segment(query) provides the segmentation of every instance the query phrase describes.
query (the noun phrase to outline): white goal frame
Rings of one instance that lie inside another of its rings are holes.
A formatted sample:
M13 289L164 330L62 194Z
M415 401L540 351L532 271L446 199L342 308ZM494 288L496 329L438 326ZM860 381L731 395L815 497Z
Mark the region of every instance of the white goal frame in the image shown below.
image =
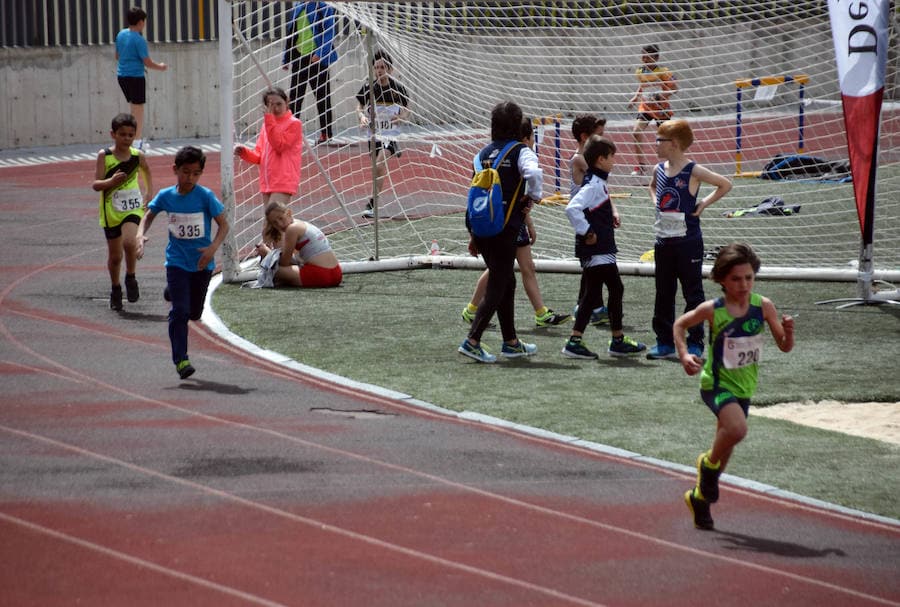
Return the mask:
M571 152L571 136L566 131L574 115L587 111L609 116L613 140L621 146L624 159L630 154L630 133L632 121L623 109L622 97L632 88L633 67L636 63L641 41L650 38L669 40L669 35L664 27L650 21L644 26L619 26L609 29L627 49L620 51L633 66L620 68L619 63L607 68L610 72L597 78L598 82L588 79L581 90L567 99L564 92L577 90L568 85L558 91L544 80L558 77L542 73L542 80L531 83L525 89L517 88L496 74L497 96L518 100L528 114L538 119L542 116L562 115L564 156ZM428 246L435 235L416 232L415 223L411 220L415 237L409 249L401 253L382 247L385 237L380 232L387 224L376 222L370 226L361 226L357 220L358 211L353 200L345 200L341 185L343 176L332 178L327 167L320 162L323 152L306 143L304 147L304 174L321 173L330 192L319 196L333 198L335 208L346 217L355 241L365 240L366 244L349 256L338 255L346 272L373 271L439 266L457 268L484 267L479 259L470 257L465 253L464 239L456 225L452 236L436 235L441 244L441 254L437 256L428 255ZM733 175L734 81L726 72L715 77L721 84L721 92L692 76L706 69L703 65L694 66L692 62L710 62L709 57L676 49L671 43L664 47L663 62L674 62L676 73L682 74L679 93L675 97L676 115L685 117L699 126L696 132L701 145L711 142L721 147L721 153L704 153L701 161L720 173ZM336 2L332 3L344 18L359 25L368 51L363 57L371 58L373 45L383 46L394 52L406 78L421 76L420 80L405 81L421 96L428 74L415 74L415 61L432 50L411 48L422 40L408 33L391 32L391 20L383 16L391 10L401 12L420 29L432 26L454 41L452 28L445 32L426 17L416 20L416 15L429 15L428 10L437 11L431 3L368 3ZM240 31L236 32L231 21L232 7L239 0L218 0L219 16L219 68L220 92L223 102L220 109L221 143L222 198L232 218L237 204L235 189L235 161L230 151L235 145L235 131L227 126L236 123L233 85L235 74L234 47L259 43L255 41L247 42ZM789 245L780 246L778 238L791 239L793 234L787 220L770 220L773 228L787 228L782 237L772 234L770 250L765 252L762 276L799 279L856 281L860 271L851 264L855 256L847 255L843 263L829 262L825 267L793 264ZM611 183L614 189L620 186L631 190L622 204L627 213L642 211L634 216L626 215L627 225L620 232L620 268L623 273L653 275L653 265L638 261L641 252L652 247L652 235L646 233L646 205L650 204L628 178L616 176ZM537 212L542 244L534 249L538 271L580 272L580 267L571 255L571 245L567 225L559 222L560 216L544 209ZM823 64L814 66L820 72L809 76L816 86L807 86L805 105L807 116L816 112L821 116L840 113L836 106L837 90L833 75L833 68ZM543 66L544 57L529 57L528 53L537 50L547 54L548 61L562 73L566 64L578 61L576 46L559 46L545 40L537 27L521 31L533 35L536 45L519 54ZM427 92L435 96L418 112L423 141L432 142L437 152L451 150L453 136L441 131L435 117L435 109L441 93L439 88ZM248 277L242 258L247 246L234 231L223 246L223 270L227 281L243 280ZM889 110L885 122L890 126L883 134L882 153L887 163L900 164L900 104L888 100ZM884 212L888 213L888 229L899 224L900 207L894 206L892 200L900 200L900 183L893 177L879 184L879 200L886 200ZM736 223L728 224L714 213L726 203L720 202L704 214L704 233L710 235L708 243L723 226L734 227L730 239L741 240L745 224ZM451 197L465 191L465 159L471 152L461 147L454 159L459 158L459 176L438 186ZM803 62L793 57L789 48L776 60L783 64L795 60L799 65L778 65L770 70L763 66L762 73L807 73ZM887 266L876 265L871 275L873 280L900 281L900 265L889 254ZM486 134L490 105L487 98L481 105L479 118L463 121L472 129ZM791 109L784 114L793 113L793 133L783 136L786 141L796 137L796 123L797 101L795 96L789 100L773 104L772 112L781 111L782 105ZM760 201L751 194L741 198L741 187L736 184L735 193L726 197L731 205L749 205ZM521 66L523 60L506 46L497 45L511 69ZM541 155L545 170L545 184L552 184L553 165L549 155ZM689 32L681 37L693 39L695 44L705 44L709 32ZM822 25L817 16L797 25L797 31ZM892 235L883 245L876 240L877 245L900 249L900 239ZM511 2L472 3L478 9L512 3L526 5L526 3ZM817 153L815 136L806 136L807 149L811 153ZM805 206L812 213L834 213L834 208ZM716 139L720 131L726 132L731 128L731 144ZM816 52L808 51L811 56L824 49L833 54L829 43L819 41ZM257 0L257 4L288 4L282 0ZM744 77L748 72L742 63L734 72ZM898 60L894 57L890 69L896 78ZM761 163L760 159L738 158L746 164ZM855 228L854 222L847 222L844 227L849 235ZM814 244L803 244L811 249L807 257L815 259ZM540 11L542 4L528 4L529 10ZM354 69L368 71L364 60ZM304 121L308 129L316 122L307 117ZM266 68L257 61L258 70L265 76ZM823 244L833 240L833 236L823 235ZM544 145L546 154L560 153ZM457 212L456 219L447 219L462 224L461 215ZM371 180L371 175L360 174L359 179ZM829 148L831 154L843 153L837 148ZM610 47L597 48L598 56ZM709 105L696 107L704 98ZM646 134L647 141L652 137L652 127ZM836 223L830 229L841 230L841 225ZM462 91L471 85L461 81ZM463 15L467 9L463 7L457 10ZM548 187L544 195L554 195ZM764 1L746 4L765 5ZM556 31L548 24L548 32ZM443 61L444 57L436 57L435 61ZM628 161L619 164L625 169ZM560 7L561 15L568 9ZM481 135L482 144L487 138Z

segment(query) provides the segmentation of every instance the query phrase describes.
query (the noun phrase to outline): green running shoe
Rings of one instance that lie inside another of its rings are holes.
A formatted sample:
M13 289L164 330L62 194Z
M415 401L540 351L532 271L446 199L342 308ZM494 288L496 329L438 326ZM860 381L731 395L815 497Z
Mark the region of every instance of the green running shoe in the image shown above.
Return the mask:
M542 315L535 314L535 323L537 327L555 326L563 323L569 320L571 316L567 314L562 314L556 313L551 309L548 308L546 313Z
M192 375L195 371L195 368L193 367L188 359L185 359L176 364L176 369L181 379L185 379Z

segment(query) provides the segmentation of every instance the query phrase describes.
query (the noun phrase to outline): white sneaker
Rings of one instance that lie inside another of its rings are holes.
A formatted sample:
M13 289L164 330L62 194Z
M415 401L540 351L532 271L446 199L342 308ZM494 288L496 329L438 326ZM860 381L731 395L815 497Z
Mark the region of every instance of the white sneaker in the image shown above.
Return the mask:
M641 176L645 175L641 167L638 166L634 168L630 174L632 176Z

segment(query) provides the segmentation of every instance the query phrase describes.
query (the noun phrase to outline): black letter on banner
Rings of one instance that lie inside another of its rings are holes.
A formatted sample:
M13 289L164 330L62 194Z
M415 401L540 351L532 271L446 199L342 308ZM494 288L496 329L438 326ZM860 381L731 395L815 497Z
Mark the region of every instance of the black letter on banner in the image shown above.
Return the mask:
M877 53L877 36L873 27L866 25L856 25L850 32L848 38L848 55L857 52L866 52ZM855 46L853 43L853 39L858 34L867 34L872 36L872 44Z

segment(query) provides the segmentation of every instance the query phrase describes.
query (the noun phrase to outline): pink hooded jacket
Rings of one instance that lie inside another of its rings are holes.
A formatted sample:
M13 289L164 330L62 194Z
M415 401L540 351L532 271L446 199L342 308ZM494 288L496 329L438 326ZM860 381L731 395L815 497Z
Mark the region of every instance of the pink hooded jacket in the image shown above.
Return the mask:
M260 165L259 174L260 192L264 194L275 193L285 193L293 195L297 193L300 179L302 144L303 140L302 123L288 110L277 118L271 113L264 114L264 127L260 132L254 149L243 147L239 152L240 157L247 162Z

